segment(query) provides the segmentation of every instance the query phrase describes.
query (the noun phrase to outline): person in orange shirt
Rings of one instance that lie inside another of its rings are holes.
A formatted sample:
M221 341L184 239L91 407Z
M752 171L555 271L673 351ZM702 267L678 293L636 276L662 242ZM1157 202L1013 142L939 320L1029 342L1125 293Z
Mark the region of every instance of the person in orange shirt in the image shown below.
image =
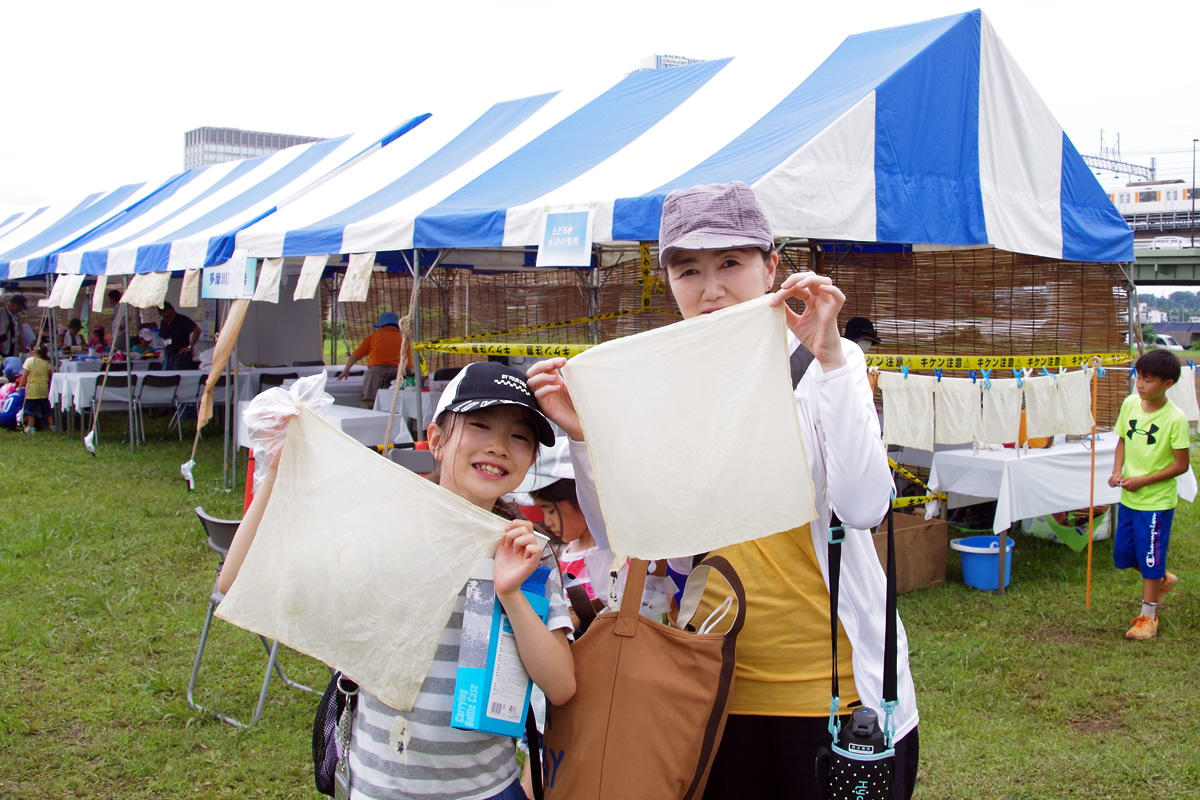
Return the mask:
M372 408L378 390L392 383L398 375L402 337L399 327L399 316L393 312L383 312L374 326L376 330L362 341L358 348L350 355L344 368L337 376L337 380L344 380L349 377L351 368L360 360L367 359L368 365L363 383L360 406L364 408ZM406 361L406 366L411 366L411 350Z

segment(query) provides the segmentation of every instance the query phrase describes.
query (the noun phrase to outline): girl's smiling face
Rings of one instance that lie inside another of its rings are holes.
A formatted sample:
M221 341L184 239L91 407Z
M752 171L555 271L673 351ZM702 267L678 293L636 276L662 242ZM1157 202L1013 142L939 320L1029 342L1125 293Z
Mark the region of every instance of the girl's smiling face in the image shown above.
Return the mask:
M472 503L490 511L498 498L515 490L521 483L534 460L537 437L534 425L527 412L518 406L498 405L464 414L452 414L445 431L435 423L429 429L430 449L436 459L442 462L439 484Z
M725 250L681 250L675 253L666 269L671 290L682 315L686 320L760 297L772 289L779 257L776 253L767 254L761 249L751 247Z

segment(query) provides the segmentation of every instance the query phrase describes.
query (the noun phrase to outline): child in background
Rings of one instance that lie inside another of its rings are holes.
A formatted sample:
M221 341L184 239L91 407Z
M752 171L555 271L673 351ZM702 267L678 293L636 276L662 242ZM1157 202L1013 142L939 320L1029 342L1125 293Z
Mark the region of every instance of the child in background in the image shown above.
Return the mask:
M596 595L589 577L587 558L597 553L598 548L576 499L574 479L560 479L531 493L536 505L543 513L546 527L563 543L558 555L559 562L563 575L565 588L575 585L583 586L590 600L594 600Z
M108 344L105 335L105 331L103 326L96 326L92 331L92 335L88 341L88 347L93 348L96 354L104 352L107 348Z
M535 460L538 443L552 445L555 436L519 372L498 363L479 362L469 365L446 387L428 431L431 451L439 462L438 485L476 505L512 520L495 554L494 579L496 594L508 615L525 670L553 704L563 704L575 694L574 666L567 638L570 622L555 569L546 585L550 604L549 618L544 624L519 588L545 558L528 520L516 519L501 498L516 489ZM465 586L439 642L437 658L425 679L412 711L401 714L361 688L354 716L349 755L352 800L405 800L436 797L442 800L525 800L519 783L514 738L452 728L450 721L465 598ZM276 463L271 465L237 533L221 573L219 587L224 593L231 587L260 522L275 479Z
M1172 520L1177 498L1176 477L1189 469L1189 430L1184 414L1165 396L1167 391L1181 376L1180 360L1168 349L1155 349L1141 356L1135 364L1137 390L1123 401L1116 425L1118 440L1109 486L1122 488L1113 553L1117 569L1138 568L1143 578L1143 596L1140 615L1132 621L1125 637L1140 640L1155 638L1158 630L1157 606L1162 596L1173 588L1179 579L1165 568Z
M24 362L21 382L26 390L23 409L24 433L34 433L51 417L52 411L48 398L50 380L53 373L52 365L49 359L47 344L43 343L38 345L33 354Z

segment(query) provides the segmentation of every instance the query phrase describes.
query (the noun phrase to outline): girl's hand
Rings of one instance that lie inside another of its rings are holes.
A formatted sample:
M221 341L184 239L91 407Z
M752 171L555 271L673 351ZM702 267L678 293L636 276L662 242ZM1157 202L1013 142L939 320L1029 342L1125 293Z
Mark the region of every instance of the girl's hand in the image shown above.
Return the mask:
M528 384L534 394L543 413L567 433L570 438L582 442L584 438L578 415L560 370L567 362L566 358L559 357L538 362L531 366L527 372Z
M812 272L803 272L790 275L768 302L771 307L784 303L788 326L796 337L810 350L826 371L836 369L847 364L841 348L841 339L837 325L837 316L845 301L845 296L832 282L831 278ZM803 313L797 314L784 301L788 298L794 298L804 302Z
M512 595L519 592L522 584L540 564L542 553L542 545L533 532L533 524L527 520L513 520L508 524L504 538L497 546L494 564L494 587L498 596Z

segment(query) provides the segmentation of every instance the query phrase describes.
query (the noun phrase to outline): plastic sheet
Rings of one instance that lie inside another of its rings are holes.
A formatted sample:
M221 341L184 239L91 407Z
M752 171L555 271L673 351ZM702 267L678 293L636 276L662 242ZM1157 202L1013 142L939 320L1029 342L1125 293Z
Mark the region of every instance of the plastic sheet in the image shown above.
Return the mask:
M257 395L249 404L244 413L244 418L254 458L257 464L277 464L286 439L289 423L299 413L301 408L306 408L319 416L334 404L334 399L324 391L327 375L324 371L316 374L298 379L289 387L273 387ZM255 486L256 490L266 469L255 474Z

